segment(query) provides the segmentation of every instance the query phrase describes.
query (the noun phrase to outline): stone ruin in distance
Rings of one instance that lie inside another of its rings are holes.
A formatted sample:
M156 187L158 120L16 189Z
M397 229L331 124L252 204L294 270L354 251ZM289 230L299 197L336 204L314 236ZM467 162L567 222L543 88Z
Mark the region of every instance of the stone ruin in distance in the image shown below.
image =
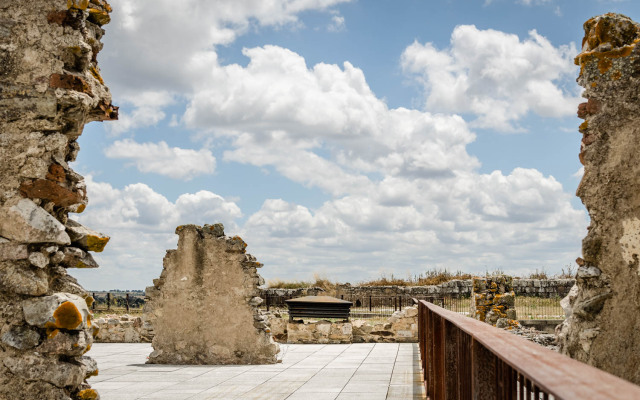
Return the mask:
M75 160L79 149L77 140L87 122L117 119L117 108L111 105L111 96L100 75L96 57L102 46L100 40L104 33L101 26L109 22L110 6L103 0L35 0L26 2L0 0L0 323L0 399L20 398L45 400L96 399L98 395L85 380L98 372L95 361L83 355L92 347L93 335L89 307L93 299L67 272L67 268L94 268L98 266L88 251L102 251L109 238L84 227L68 218L68 212L82 212L87 204L86 190L83 178L69 167L68 163Z
M246 243L238 236L226 237L222 223L202 227L194 225L179 226L176 230L179 238L177 250L168 250L163 262L164 266L159 279L154 279L154 286L147 287L144 319L152 325L155 335L152 342L154 350L149 357L149 363L173 364L262 364L275 363L279 347L273 340L266 318L257 307L262 303L258 286L265 283L256 270L263 266L252 256L246 253Z

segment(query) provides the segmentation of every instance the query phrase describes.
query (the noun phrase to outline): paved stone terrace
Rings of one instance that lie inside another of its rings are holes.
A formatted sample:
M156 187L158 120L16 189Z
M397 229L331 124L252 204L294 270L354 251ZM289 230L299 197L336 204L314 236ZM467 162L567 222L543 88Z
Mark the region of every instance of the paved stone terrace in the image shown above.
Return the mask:
M145 361L152 349L150 344L124 344L96 343L88 354L98 361L99 375L89 380L93 388L99 390L102 400L155 399L181 399L202 400L206 399L323 400L340 400L357 399L376 400L425 399L420 373L418 345L388 343L332 345L281 345L280 363L274 365L212 366L147 365Z

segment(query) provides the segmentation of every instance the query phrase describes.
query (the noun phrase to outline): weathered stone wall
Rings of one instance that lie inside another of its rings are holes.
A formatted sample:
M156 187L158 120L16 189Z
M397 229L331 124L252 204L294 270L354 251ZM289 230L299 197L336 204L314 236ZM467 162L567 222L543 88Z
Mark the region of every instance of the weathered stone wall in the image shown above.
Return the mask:
M512 281L512 287L515 294L517 296L548 297L546 298L557 297L565 297L575 283L575 279L518 279L514 278Z
M154 350L149 357L149 363L185 364L252 364L275 363L279 347L272 339L266 319L257 307L262 303L258 286L265 283L256 270L263 265L245 251L246 243L239 237L226 237L221 223L202 227L194 225L179 226L175 233L179 235L178 250L167 250L161 275L146 291L147 298L143 319L152 325L155 335L152 342Z
M86 382L86 378L97 373L96 362L82 355L91 347L93 329L88 306L92 300L87 292L67 273L66 268L98 267L88 251L101 251L109 238L81 226L68 218L68 212L82 212L87 204L86 190L82 177L69 168L68 163L75 160L79 147L76 141L87 122L117 119L117 109L111 105L111 97L100 76L96 56L101 49L102 25L109 22L110 6L103 0L35 0L26 2L0 0L0 321L0 399L94 399L99 396Z
M339 285L336 290L336 297L340 298L341 295L346 297L353 296L364 298L370 296L440 296L467 297L471 296L472 290L472 280L453 280L439 285L421 286L361 286ZM576 281L573 279L513 279L512 284L513 289L516 295L521 296L552 297L565 297Z
M281 343L296 343L311 344L315 343L326 344L349 343L364 343L417 342L417 334L418 330L417 321L417 307L413 306L396 312L384 322L374 322L367 320L356 320L348 322L313 321L299 322L290 322L276 314L272 315L269 321L274 339Z
M515 293L512 285L513 279L508 276L495 276L487 278L473 278L473 292L471 306L471 316L476 319L501 328L506 328L510 326L516 325Z
M103 343L148 343L152 341L153 335L153 330L150 324L144 322L140 316L131 316L127 314L121 315L113 315L105 315L92 321L93 324L99 329L94 339L94 342Z
M352 343L353 339L352 324L349 322L332 322L323 320L301 323L295 323L287 322L286 329L287 336L286 343L305 344L341 344Z
M580 105L578 115L585 120L578 130L583 134L579 158L584 166L584 175L577 190L591 217L591 222L582 244L582 257L577 260L579 265L575 290L563 301L567 318L558 333L560 348L563 353L635 383L640 384L640 246L640 147L640 48L636 45L640 40L640 25L620 14L607 14L589 20L584 25L585 34L582 51L575 60L581 69L578 83L585 88L583 95L588 101Z

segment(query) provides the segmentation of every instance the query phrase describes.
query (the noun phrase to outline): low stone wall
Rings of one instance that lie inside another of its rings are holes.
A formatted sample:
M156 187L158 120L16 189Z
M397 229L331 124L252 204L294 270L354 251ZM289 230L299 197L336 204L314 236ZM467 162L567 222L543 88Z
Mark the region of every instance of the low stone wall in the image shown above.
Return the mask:
M468 297L471 292L471 280L452 280L439 285L421 286L353 286L349 284L341 285L336 286L336 297L340 298L342 296L346 297L353 296L365 297L370 296L402 296L415 295L442 296L444 295L458 297Z
M351 322L343 322L317 321L318 322L298 323L286 323L287 335L286 343L307 344L344 344L353 342L353 327Z
M260 292L260 297L264 299L268 296L271 297L281 297L284 299L296 298L297 297L314 296L321 295L321 293L325 292L324 289L317 287L313 287L309 288L297 288L293 289L273 288L259 288Z
M336 289L336 297L341 298L342 295L346 298L360 297L365 298L369 296L377 297L384 296L425 296L466 297L471 296L472 290L472 280L453 280L439 285L423 286L352 286L348 284L342 285L338 285ZM575 281L574 279L513 279L512 284L513 290L517 296L556 297L565 297L569 292Z
M513 279L512 286L516 296L554 297L565 297L569 292L575 283L575 279Z
M417 307L408 307L403 310L395 312L387 321L380 323L372 323L366 320L355 320L351 322L333 322L327 321L291 322L277 315L272 315L269 321L272 335L275 341L282 343L299 344L305 344L318 343L323 344L385 342L417 342Z
M95 342L104 343L151 343L153 336L153 330L150 324L143 322L141 317L126 315L107 315L93 320L94 326L98 327L99 331L94 339Z

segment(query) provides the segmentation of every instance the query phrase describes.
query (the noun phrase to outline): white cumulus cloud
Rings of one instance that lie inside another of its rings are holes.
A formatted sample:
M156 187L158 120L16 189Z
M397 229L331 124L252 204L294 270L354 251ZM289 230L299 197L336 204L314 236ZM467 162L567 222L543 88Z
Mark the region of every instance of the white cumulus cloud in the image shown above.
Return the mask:
M105 155L110 158L130 160L141 173L155 173L175 179L189 180L198 175L205 174L211 174L215 171L216 160L211 151L206 149L196 150L171 147L164 141L156 143L151 142L143 143L138 143L130 139L123 139L115 142L104 151Z
M198 67L203 59L210 61L217 59L215 46L230 44L253 26L277 28L287 26L295 27L300 25L299 14L304 12L330 10L332 6L352 0L218 0L214 1L182 0L178 3L171 0L112 0L113 13L108 35L104 37L105 49L100 53L103 75L114 93L127 94L160 89L181 93L198 84L198 76L201 72Z
M560 117L574 114L580 100L574 84L566 90L563 85L576 74L572 56L578 53L574 44L556 47L534 30L530 31L528 38L521 40L515 35L493 30L481 30L472 25L463 25L455 28L451 37L451 47L439 50L431 43L422 44L415 41L403 51L401 63L404 71L414 77L424 86L426 98L426 108L434 111L473 114L477 117L472 126L509 131L518 130L517 121L531 112L543 117Z
M331 22L329 25L327 29L331 32L339 32L345 29L345 19L343 16L339 15L335 15L331 17Z
M371 91L361 70L346 62L343 66L319 64L309 68L302 56L274 45L244 50L251 60L246 68L237 65L219 66L211 71L211 87L204 86L193 96L184 116L185 124L189 127L214 134L234 137L233 148L225 153L225 159L259 166L272 165L285 176L299 183L322 188L333 195L368 189L370 182L365 173L395 174L427 178L436 178L453 174L453 170L469 170L478 167L480 162L466 152L466 146L476 138L460 117L399 108L391 109Z
M165 119L166 115L163 109L174 102L173 96L169 93L165 91L157 91L151 90L134 93L130 93L119 98L119 106L126 106L132 110L126 112L124 107L120 112L117 121L112 121L106 126L108 130L112 135L117 136L135 129L151 126L154 126Z

